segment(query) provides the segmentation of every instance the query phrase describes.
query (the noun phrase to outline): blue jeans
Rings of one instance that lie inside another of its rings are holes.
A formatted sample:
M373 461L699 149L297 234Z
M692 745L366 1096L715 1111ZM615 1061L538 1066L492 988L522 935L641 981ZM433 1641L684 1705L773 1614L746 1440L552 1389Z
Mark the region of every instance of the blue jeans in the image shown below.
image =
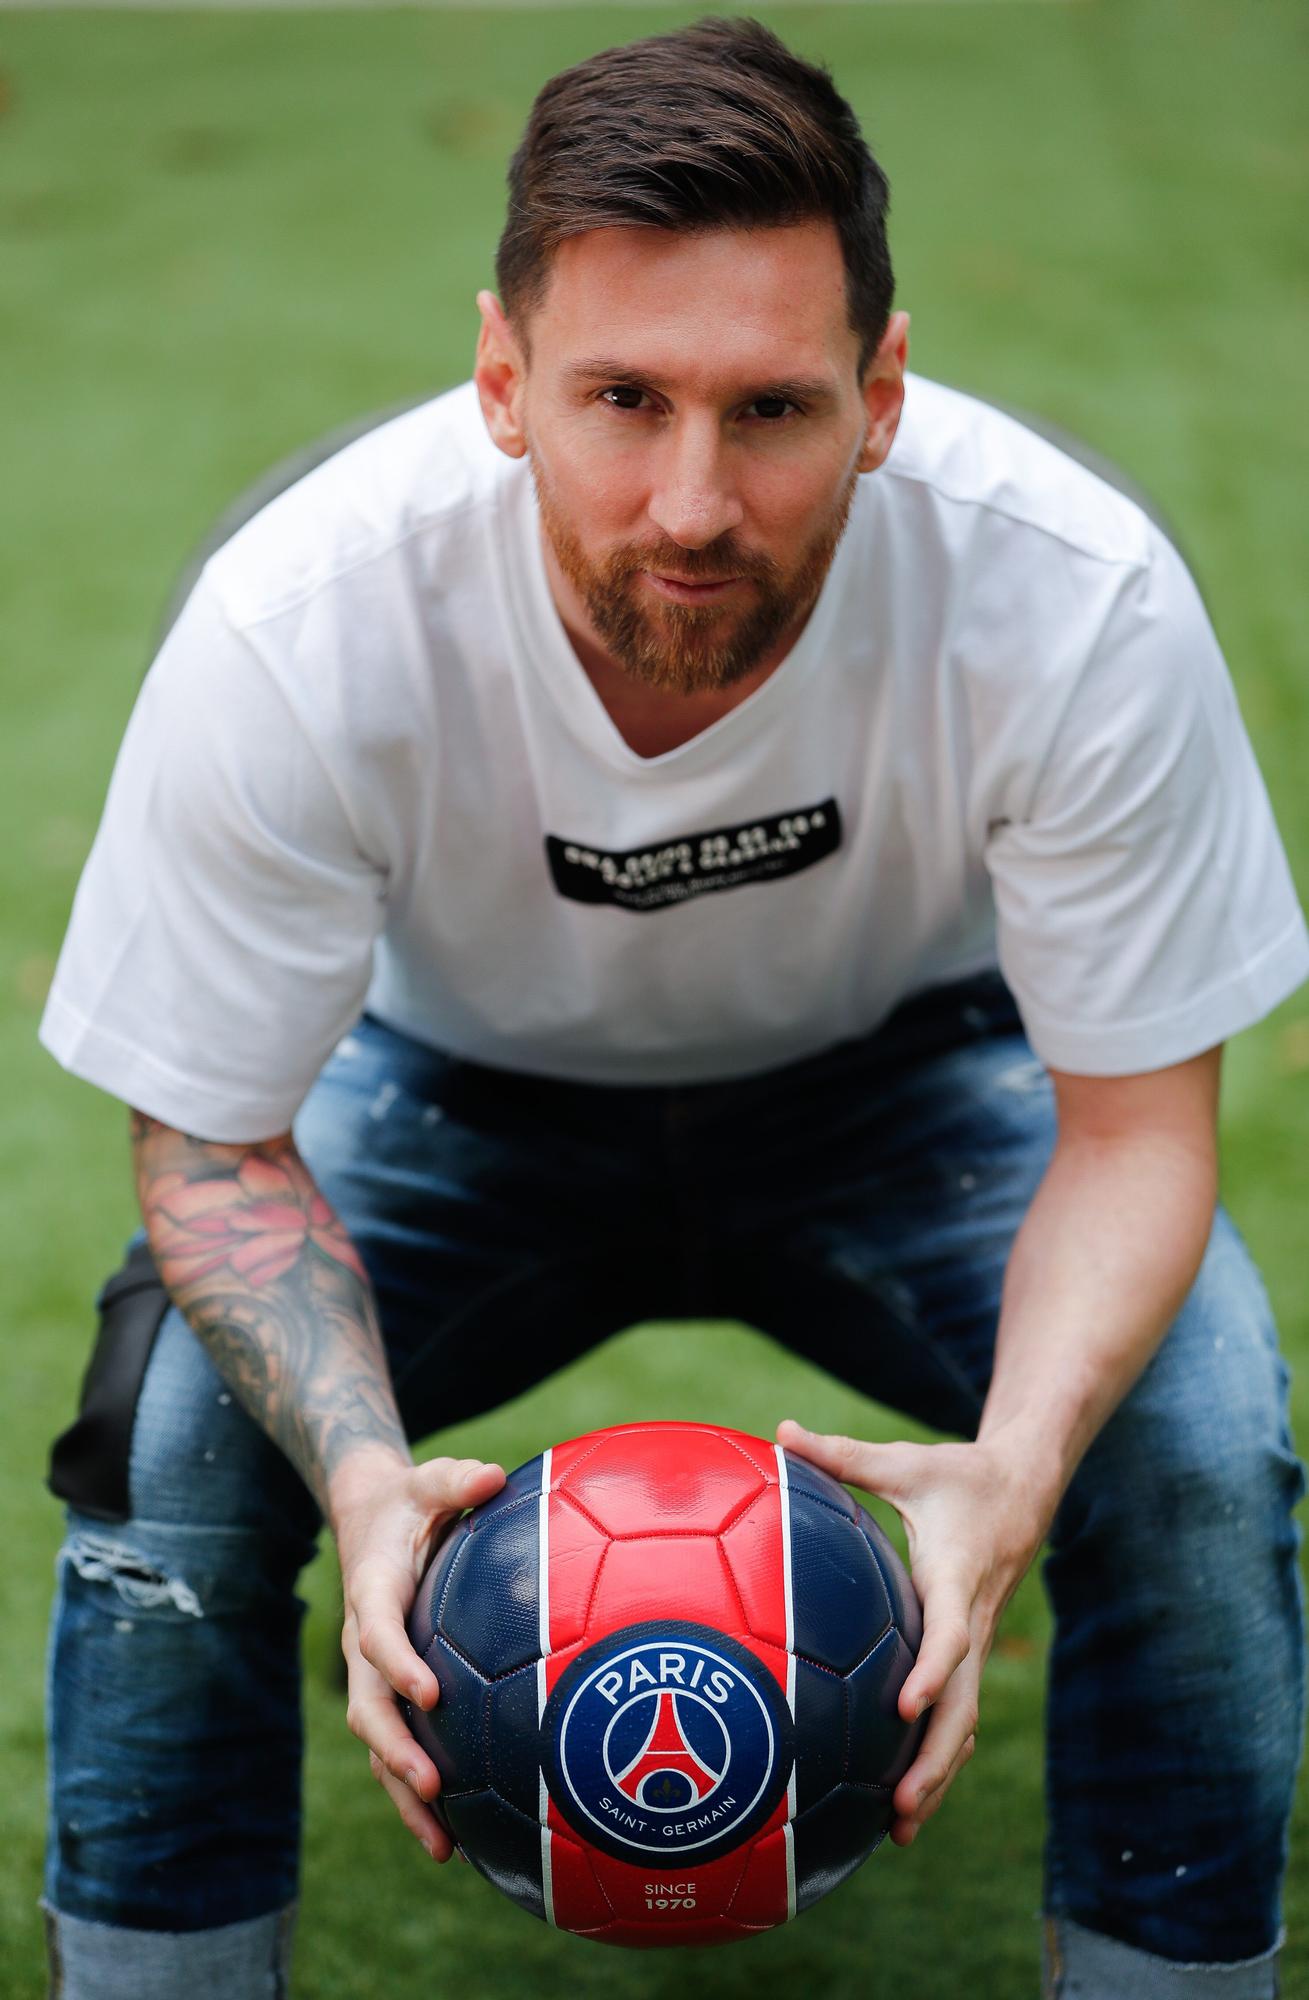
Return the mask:
M498 1404L619 1328L644 1318L731 1317L747 1320L868 1394L948 1432L972 1435L988 1388L1004 1264L1053 1144L1052 1092L998 980L985 979L911 1000L872 1036L762 1077L686 1088L600 1088L493 1072L428 1049L368 1018L336 1049L296 1128L303 1153L350 1228L374 1279L401 1413L414 1437ZM1263 1287L1232 1223L1220 1211L1195 1287L1150 1367L1087 1453L1054 1523L1044 1572L1055 1619L1048 1708L1047 1992L1105 2000L1201 1991L1259 2000L1276 1992L1279 1896L1302 1725L1304 1643L1292 1510L1304 1487L1286 1424L1286 1375ZM298 1476L245 1415L178 1314L170 1310L157 1337L131 1431L129 1520L73 1515L61 1561L51 1663L51 1829L46 1894L70 2000L119 1994L105 1968L122 1954L124 1995L279 1993L298 1864L300 1742L297 1571L312 1552L319 1518ZM219 1951L255 1954L230 1978Z

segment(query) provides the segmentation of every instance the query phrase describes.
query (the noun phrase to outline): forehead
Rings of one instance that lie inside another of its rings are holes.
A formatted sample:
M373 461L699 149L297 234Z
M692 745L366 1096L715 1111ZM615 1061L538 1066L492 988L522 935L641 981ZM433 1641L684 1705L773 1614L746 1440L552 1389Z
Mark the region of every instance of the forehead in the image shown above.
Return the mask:
M835 226L826 220L787 226L683 233L651 228L602 228L565 240L555 253L545 297L531 317L533 364L566 367L591 354L609 356L635 371L661 377L680 374L780 378L825 367L845 373L859 347L849 323L844 264Z

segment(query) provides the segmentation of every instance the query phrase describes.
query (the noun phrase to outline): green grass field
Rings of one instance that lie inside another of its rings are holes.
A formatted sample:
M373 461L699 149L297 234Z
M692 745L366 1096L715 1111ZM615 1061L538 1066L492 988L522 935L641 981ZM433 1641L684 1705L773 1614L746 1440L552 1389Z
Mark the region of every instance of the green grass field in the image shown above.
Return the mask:
M58 1512L41 1484L48 1437L68 1418L90 1335L92 1294L131 1223L122 1109L60 1074L35 1045L36 1020L115 750L171 579L212 516L269 463L338 422L457 381L470 364L473 290L489 280L505 160L538 83L572 58L695 12L639 6L596 10L243 14L0 13L0 581L5 748L0 1046L5 1078L0 1260L10 1291L0 1358L0 1496L10 1537L0 1637L0 1997L31 2000L44 1990L36 1910L42 1818L41 1653ZM1302 113L1306 25L1298 0L1088 0L1040 5L1017 3L757 9L806 51L829 59L891 174L901 302L913 309L916 366L1077 430L1156 495L1201 576L1301 883L1309 885L1309 796L1299 766L1309 727L1309 570L1303 542L1304 362L1309 346L1303 231L1309 176ZM1032 1579L1014 1602L987 1680L979 1753L942 1814L907 1855L887 1849L813 1917L745 1948L676 1962L601 1952L534 1926L457 1864L438 1874L400 1831L346 1729L333 1669L335 1580L326 1556L310 1572L308 1835L296 1994L318 2000L381 2000L418 1990L662 2000L705 1982L724 2000L794 1977L838 2000L895 1991L923 2000L1020 2000L1036 1991L1044 1607ZM631 1329L586 1363L456 1440L512 1464L555 1436L638 1415L710 1417L769 1433L780 1414L886 1437L898 1424L736 1326ZM1301 1154L1309 1120L1309 1004L1303 994L1230 1051L1224 1106L1226 1195L1266 1271L1298 1378L1299 1435L1309 1439L1309 1324ZM1302 1785L1285 1992L1309 1994L1309 1814Z

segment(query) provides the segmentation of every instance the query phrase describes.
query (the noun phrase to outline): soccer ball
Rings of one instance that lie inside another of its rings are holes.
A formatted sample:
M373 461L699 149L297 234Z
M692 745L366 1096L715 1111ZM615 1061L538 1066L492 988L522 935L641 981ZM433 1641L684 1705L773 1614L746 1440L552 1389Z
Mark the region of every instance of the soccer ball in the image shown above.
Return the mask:
M878 1526L835 1480L780 1447L732 1430L691 1423L641 1423L590 1434L554 1447L515 1471L498 1494L453 1526L421 1582L408 1625L411 1642L437 1675L441 1699L430 1713L407 1707L410 1726L441 1772L436 1811L464 1855L495 1885L536 1917L580 1935L626 1946L709 1945L768 1929L804 1910L847 1878L880 1842L891 1820L891 1791L911 1761L924 1725L902 1723L895 1702L921 1641L921 1612L905 1568Z

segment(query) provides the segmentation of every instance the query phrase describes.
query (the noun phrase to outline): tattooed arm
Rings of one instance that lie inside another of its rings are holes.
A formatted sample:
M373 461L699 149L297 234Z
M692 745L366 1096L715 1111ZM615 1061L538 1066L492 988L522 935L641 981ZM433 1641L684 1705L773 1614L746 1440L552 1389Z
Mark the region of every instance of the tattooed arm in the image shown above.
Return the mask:
M332 1476L348 1454L370 1445L408 1466L409 1454L393 1396L370 1286L362 1262L338 1216L319 1192L289 1133L248 1147L199 1141L134 1111L132 1137L138 1193L152 1251L164 1283L246 1409L290 1458L330 1518Z
M132 1140L138 1192L150 1247L167 1289L245 1408L297 1467L330 1523L340 1554L345 1607L342 1645L350 1671L349 1727L369 1746L371 1766L413 1833L436 1860L449 1858L450 1842L427 1805L440 1785L436 1771L399 1718L394 1690L430 1709L437 1697L436 1679L408 1644L404 1620L435 1538L451 1515L490 1496L504 1480L499 1466L440 1458L414 1466L397 1409L369 1280L345 1227L317 1186L290 1133L250 1145L208 1143L133 1111Z
M251 1146L212 1143L193 1138L134 1111L132 1137L138 1192L149 1242L164 1283L246 1409L291 1459L329 1516L333 1473L349 1453L370 1445L408 1466L409 1454L392 1393L368 1277L340 1219L319 1192L289 1133Z

